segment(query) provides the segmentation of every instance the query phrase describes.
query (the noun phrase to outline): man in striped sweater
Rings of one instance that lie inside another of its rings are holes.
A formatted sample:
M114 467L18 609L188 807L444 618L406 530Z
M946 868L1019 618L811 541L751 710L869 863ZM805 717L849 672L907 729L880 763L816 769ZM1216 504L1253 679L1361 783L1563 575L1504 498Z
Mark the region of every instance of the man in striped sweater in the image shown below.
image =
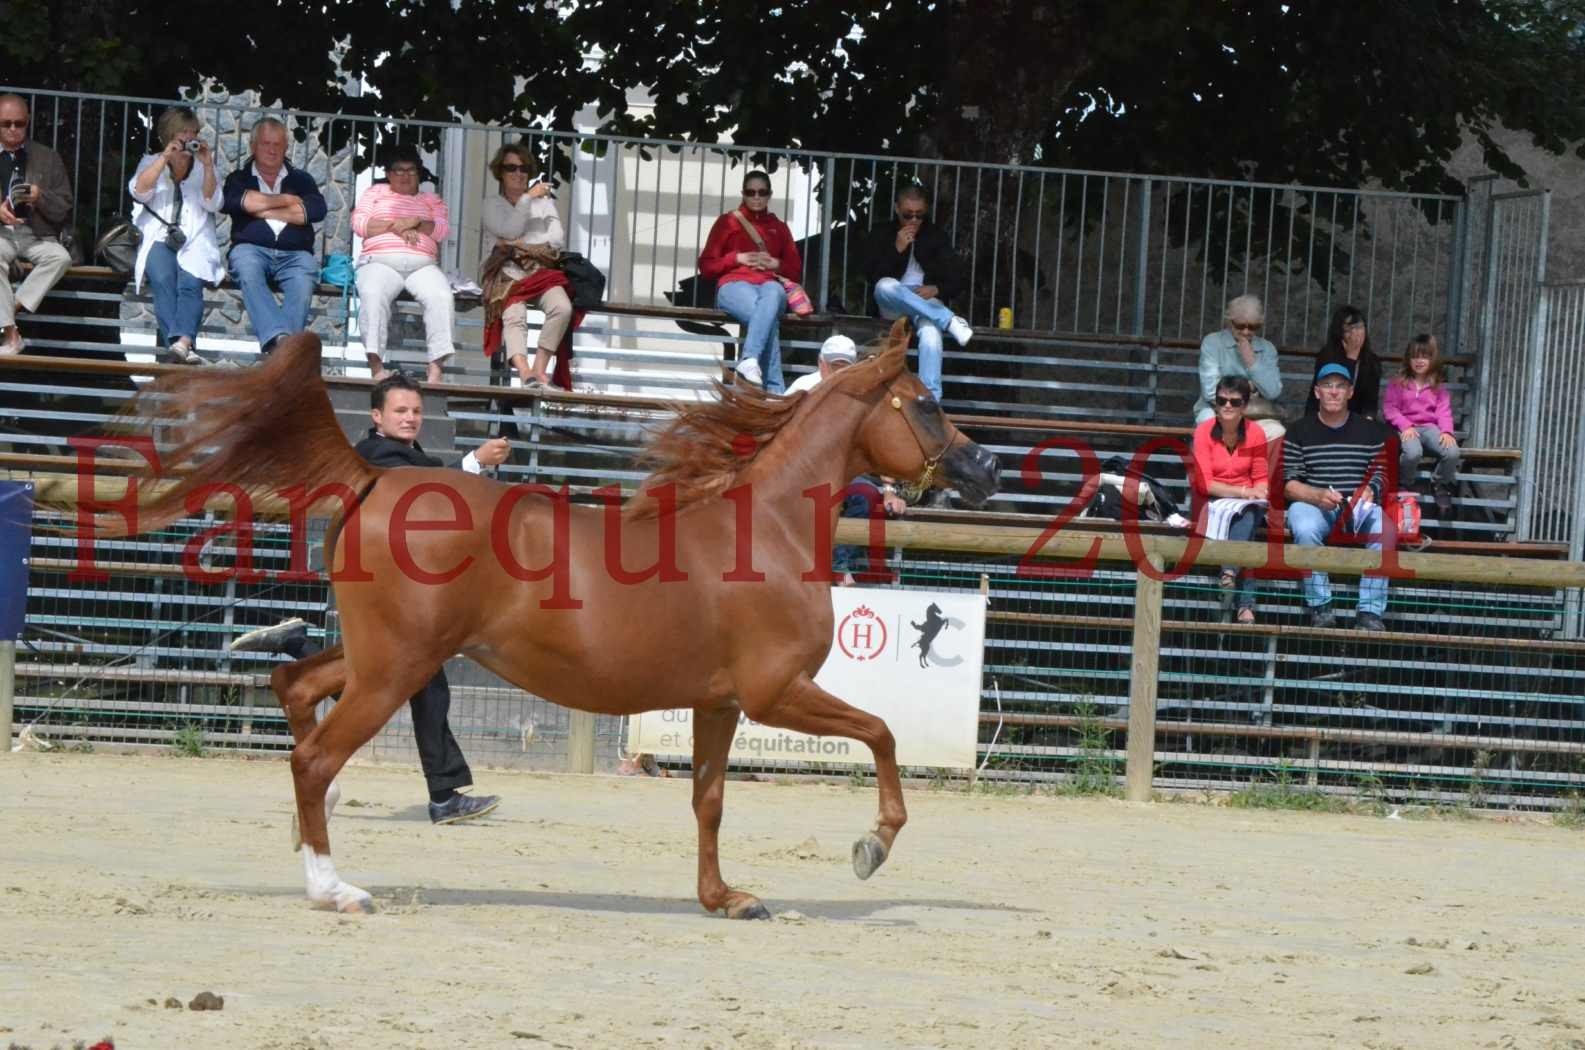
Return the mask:
M1353 393L1352 377L1345 365L1327 364L1318 371L1314 388L1319 407L1287 430L1282 449L1288 524L1296 544L1325 545L1335 532L1359 534L1368 549L1380 551L1382 530L1381 502L1386 484L1386 428L1349 410L1349 400ZM1355 628L1372 632L1383 632L1388 583L1384 576L1361 576ZM1327 573L1311 572L1303 585L1312 627L1328 628L1336 623Z

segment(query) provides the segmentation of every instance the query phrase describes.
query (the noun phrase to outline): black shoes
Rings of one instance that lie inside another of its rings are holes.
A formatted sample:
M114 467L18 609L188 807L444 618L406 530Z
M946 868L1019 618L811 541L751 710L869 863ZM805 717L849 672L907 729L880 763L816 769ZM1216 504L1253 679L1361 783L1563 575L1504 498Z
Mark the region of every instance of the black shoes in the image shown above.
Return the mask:
M1310 607L1309 612L1309 627L1314 628L1333 628L1336 624L1336 615L1332 605L1328 603L1320 606Z
M473 796L457 793L445 803L429 803L429 815L433 824L450 824L474 819L484 816L498 807L500 800L498 796Z
M284 653L288 651L287 644L294 639L307 638L307 624L303 619L293 617L270 627L260 628L246 633L231 641L227 646L228 652L250 651Z
M1445 517L1452 512L1452 500L1453 494L1451 489L1446 486L1439 485L1434 488L1434 500L1440 517Z
M1369 612L1357 612L1354 625L1357 630L1373 633L1380 633L1386 630L1384 623L1379 615Z

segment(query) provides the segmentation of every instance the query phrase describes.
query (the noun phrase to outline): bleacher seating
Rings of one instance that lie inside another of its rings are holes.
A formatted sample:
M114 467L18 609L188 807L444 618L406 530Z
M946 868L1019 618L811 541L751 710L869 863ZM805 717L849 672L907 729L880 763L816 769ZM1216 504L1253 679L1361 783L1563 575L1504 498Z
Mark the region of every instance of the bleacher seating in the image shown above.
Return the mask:
M1553 664L1530 666L1503 646L1559 638L1566 614L1562 592L1430 584L1394 584L1388 635L1371 640L1346 683L1335 677L1339 632L1304 629L1292 584L1263 584L1257 625L1225 624L1225 602L1202 571L1168 587L1161 681L1163 717L1204 724L1376 726L1407 733L1528 735L1575 741L1582 729L1566 698L1578 688L1578 648L1561 641ZM1051 435L1081 440L1103 461L1156 440L1186 440L1195 388L1197 342L981 329L969 347L947 353L945 404L961 427L1003 461L1004 490L986 511L919 510L925 520L1042 526L1067 507L1082 482L1076 452L1055 448L1039 458L1039 482L1025 486L1020 471L1033 446ZM460 348L443 387L427 393L430 451L466 450L505 428L516 433L516 450L502 478L568 484L579 494L641 477L633 458L647 428L663 418L675 398L701 395L730 359L736 328L718 311L607 303L579 331L580 393L533 393L504 385L476 348L480 310L459 315ZM195 717L212 715L201 703L256 688L257 658L226 657L223 642L256 622L290 610L317 620L325 599L322 583L291 597L257 595L262 612L238 623L229 610L246 589L206 595L189 581L149 579L101 590L72 584L45 561L35 598L49 607L32 622L63 637L41 641L27 675L49 684L18 698L24 711L48 702L69 675L45 660L131 659L147 676L166 668L192 668L240 678L175 684L127 672L124 714L161 724L173 702ZM1008 560L892 554L904 585L975 587L988 576L993 613L986 653L987 674L1010 711L1069 710L1081 704L1114 714L1127 704L1133 571L1103 567L1084 581L1025 580ZM34 474L69 468L67 436L103 423L143 377L168 368L150 362L151 348L121 343L123 333L151 344L153 334L120 321L122 303L135 300L106 273L78 270L28 329L37 336L27 357L0 361L0 403L10 447L0 466ZM1512 542L1518 449L1466 449L1453 521L1439 521L1429 497L1421 502L1432 551L1558 558L1560 546ZM1208 743L1180 733L1170 743L1188 784L1207 768L1268 769L1290 757L1281 742L1227 752L1212 732ZM834 328L861 335L880 327L868 318L817 316L787 321L782 347L792 373L811 366L818 342ZM340 375L327 346L328 384L350 432L365 425L367 388L356 361ZM1395 702L1403 688L1391 669L1410 654L1425 663L1442 699L1432 704ZM180 535L121 541L103 556L170 566L180 556ZM235 736L244 714L258 747L282 747L281 725L251 701L213 723ZM501 684L476 669L461 672L459 696L478 694L480 727L505 703ZM1148 456L1146 469L1186 504L1187 484L1181 456L1163 449ZM1072 744L1033 736L1008 751L1039 769L1072 754ZM326 286L315 299L315 324L344 338L340 291ZM1284 347L1284 382L1294 392L1308 384L1311 350ZM70 537L39 535L34 552L43 559L70 557ZM400 365L422 363L422 341L411 330L395 354ZM1537 783L1572 783L1571 774L1541 771ZM1501 697L1506 716L1476 702L1481 696ZM1080 520L1069 527L1110 531L1114 524ZM1454 398L1461 398L1463 361L1455 361ZM217 619L192 623L194 613L224 609ZM157 615L121 606L152 602ZM80 616L83 607L103 608L103 616ZM148 634L172 632L151 646Z

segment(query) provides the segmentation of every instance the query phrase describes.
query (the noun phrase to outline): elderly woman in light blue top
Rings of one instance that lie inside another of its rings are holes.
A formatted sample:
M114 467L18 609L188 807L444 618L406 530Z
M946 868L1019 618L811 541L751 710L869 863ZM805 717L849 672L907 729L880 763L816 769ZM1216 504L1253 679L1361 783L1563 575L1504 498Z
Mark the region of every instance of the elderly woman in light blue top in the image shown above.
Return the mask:
M1225 327L1204 337L1200 350L1198 369L1201 396L1194 407L1196 425L1215 416L1211 402L1222 379L1232 376L1244 377L1251 383L1256 395L1250 405L1250 418L1260 424L1270 439L1280 437L1285 430L1275 417L1280 413L1275 404L1282 390L1277 350L1271 342L1259 335L1265 321L1261 299L1253 295L1241 295L1229 301L1224 315Z
M204 308L204 284L217 285L225 273L213 219L223 200L216 175L214 154L198 136L200 124L192 108L171 106L159 115L155 130L161 149L143 158L129 183L130 194L139 204L134 220L142 235L135 264L134 285L139 290L146 276L151 286L159 345L168 359L185 365L207 363L194 349Z

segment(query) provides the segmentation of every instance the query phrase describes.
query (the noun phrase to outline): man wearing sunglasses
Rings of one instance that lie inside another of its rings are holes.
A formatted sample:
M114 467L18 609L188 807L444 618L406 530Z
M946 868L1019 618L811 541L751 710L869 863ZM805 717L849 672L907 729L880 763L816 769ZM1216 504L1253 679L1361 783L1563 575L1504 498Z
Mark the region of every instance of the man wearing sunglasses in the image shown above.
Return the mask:
M0 354L16 354L25 346L16 315L18 306L34 313L47 292L59 281L71 263L70 253L60 242L61 231L70 216L73 200L72 187L63 162L54 150L28 138L30 114L26 101L16 94L0 94ZM32 270L19 288L13 290L7 270L19 258L32 264Z
M960 346L968 343L974 332L967 321L954 313L948 304L963 288L962 265L946 234L928 220L929 205L923 189L912 185L904 187L896 199L896 222L876 227L865 244L864 273L873 291L874 314L888 321L907 316L917 332L919 352L917 376L939 402L941 398L942 331L952 336Z

